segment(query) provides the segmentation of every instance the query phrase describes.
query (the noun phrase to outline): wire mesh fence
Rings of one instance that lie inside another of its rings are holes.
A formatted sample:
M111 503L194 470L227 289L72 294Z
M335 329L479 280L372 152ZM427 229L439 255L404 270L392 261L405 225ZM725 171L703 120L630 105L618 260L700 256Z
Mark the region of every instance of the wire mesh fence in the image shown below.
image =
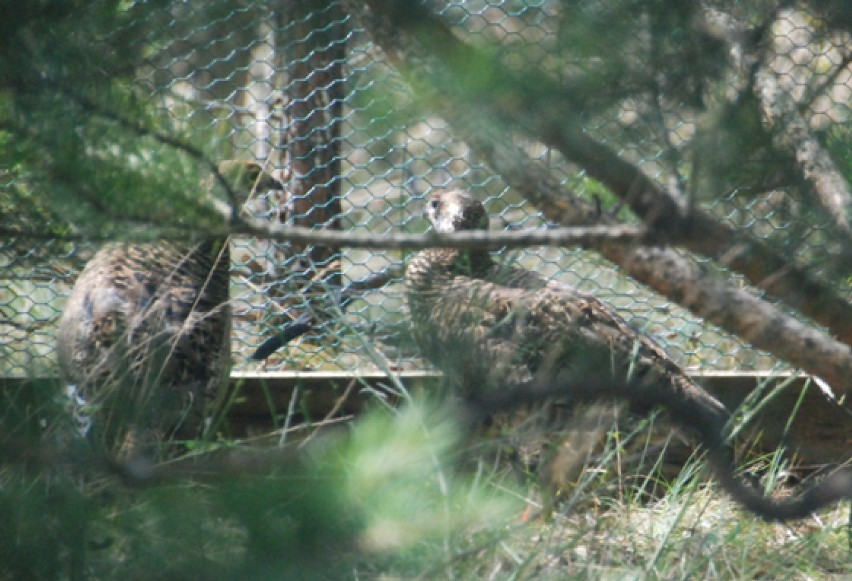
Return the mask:
M134 41L139 57L136 90L179 125L221 137L223 155L258 160L287 186L254 202L254 210L271 222L387 234L426 231L422 201L434 188L459 187L472 190L486 202L495 229L548 228L548 222L534 206L516 194L458 138L444 119L420 111L411 91L343 3L296 1L263 4L215 0L208 2L135 3L132 8L172 40L151 45L143 37ZM235 369L372 371L378 368L419 369L425 366L409 338L402 285L395 281L354 301L341 316L330 298L342 284L405 262L405 253L347 248L339 250L240 237L232 241L233 348ZM807 256L817 266L827 246L819 215L805 216L785 192L732 178L718 185L724 198L686 191L683 153L696 131L699 88L678 67L715 66L699 56L709 48L696 43L694 52L668 64L668 99L650 91L629 93L614 106L588 112L585 130L655 179L680 191L721 218L749 227L793 255ZM737 370L773 369L780 364L623 276L610 263L583 249L535 248L504 253L521 264L590 292L617 307L629 322L653 336L680 364L691 368ZM595 27L619 27L642 14L607 14L619 3L500 0L433 3L435 12L452 23L459 35L491 43L506 61L568 70L594 66L594 49L600 49ZM98 246L96 242L47 242L38 245L10 236L0 244L3 277L0 286L0 336L4 376L51 370L56 322L77 272ZM776 62L772 63L783 89L790 92L814 128L848 122L852 80L848 37L826 35L804 14L791 10L775 20ZM545 163L573 194L594 201L606 211L618 211L618 202L584 172L541 143L522 143L527 153ZM261 364L248 358L265 336L307 309L321 310L324 324ZM608 50L624 53L624 61L654 57L636 49L645 39L632 39ZM19 223L45 224L46 214L34 207ZM11 192L8 174L0 173L0 187ZM734 87L743 80L732 73L724 81ZM567 54L578 46L590 46L588 54ZM568 27L565 20L576 19L582 26Z

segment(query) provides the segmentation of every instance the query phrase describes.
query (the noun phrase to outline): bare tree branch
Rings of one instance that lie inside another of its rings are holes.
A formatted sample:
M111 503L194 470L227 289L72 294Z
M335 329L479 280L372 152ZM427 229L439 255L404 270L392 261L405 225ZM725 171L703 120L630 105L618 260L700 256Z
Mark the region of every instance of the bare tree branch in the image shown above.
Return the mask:
M505 247L513 248L545 245L552 246L589 246L609 242L626 245L631 245L643 243L647 236L647 230L641 227L626 225L575 226L541 230L470 232L447 234L434 233L418 234L394 233L390 234L362 233L319 229L297 226L287 226L244 218L240 218L236 225L218 230L207 230L203 232L182 230L178 233L172 229L159 229L152 225L132 239L136 241L171 240L196 240L201 236L217 237L231 235L253 236L301 244L319 244L331 247L354 247L371 249L418 250L435 247L470 248L495 250ZM57 235L40 231L14 231L0 227L0 235L7 235L34 240L80 240L91 241L96 239L86 235Z
M798 111L796 103L787 91L780 87L777 77L768 65L764 64L757 73L755 90L761 102L766 120L774 130L775 140L780 146L792 150L799 164L799 168L806 181L813 187L816 200L831 218L837 231L846 238L848 242L852 242L852 192L848 183L829 154L812 133L807 123Z
M799 103L780 85L778 75L771 62L776 55L770 48L762 58L756 49L758 43L746 43L742 41L750 31L749 24L737 20L731 16L706 7L704 14L707 28L713 28L718 32L716 36L729 44L732 52L739 55L746 61L755 65L754 91L761 104L766 123L774 130L774 140L781 149L791 151L795 156L804 179L813 186L817 201L834 221L834 227L848 240L852 234L852 193L848 182L839 170L829 154L813 134L801 112L803 108L809 106L815 98L833 84L852 60L852 53L848 49L832 74L816 87ZM760 29L760 34L768 34L778 15L776 11L775 16ZM771 43L763 42L764 47Z
M568 246L586 246L609 242L626 245L642 243L648 232L643 228L627 225L579 226L540 230L530 230L509 232L497 231L444 234L432 232L425 234L412 234L398 233L388 234L339 232L301 227L285 227L253 221L232 229L232 233L271 238L286 241L327 245L331 247L349 246L372 249L418 250L433 247L472 248L496 250L505 247L525 247L539 245Z
M620 247L607 244L602 253L623 265L628 274L640 282L653 281L655 290L674 300L697 315L744 339L754 346L769 352L825 380L841 394L852 392L852 347L835 340L813 327L803 323L744 289L733 286L728 280L671 249L662 247Z

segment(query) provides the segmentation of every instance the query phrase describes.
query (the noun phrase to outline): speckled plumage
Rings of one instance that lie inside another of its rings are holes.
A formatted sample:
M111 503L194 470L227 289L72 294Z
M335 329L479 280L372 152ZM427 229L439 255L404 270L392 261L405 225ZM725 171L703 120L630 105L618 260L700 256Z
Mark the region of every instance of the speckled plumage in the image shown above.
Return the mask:
M495 263L487 251L437 248L421 251L407 264L406 289L413 322L413 332L422 353L456 383L469 393L535 379L539 380L574 370L621 381L630 378L671 390L681 399L693 401L705 417L712 417L721 422L728 416L724 406L689 378L650 338L631 327L610 307L594 297L525 269ZM426 213L436 230L446 232L487 228L488 220L483 206L468 193L454 190L433 194L428 201Z
M406 274L407 292L416 338L424 354L478 403L487 402L487 394L477 398L483 391L507 386L532 389L555 380L572 381L585 400L594 398L593 388L604 390L603 399L625 399L641 408L665 403L679 426L693 432L707 448L709 461L722 487L747 508L767 520L789 520L803 517L842 498L850 498L851 472L838 470L800 494L782 499L764 496L760 488L736 477L732 452L725 438L725 424L731 416L723 405L687 376L651 339L629 326L614 310L593 297L524 269L496 264L487 252L430 248L417 254L409 263ZM539 474L546 485L546 496L576 482L576 468L582 470L601 430L601 422L587 422L589 414L570 425L561 417L546 417L535 428L546 435L534 443L523 433L521 446L538 446ZM465 192L451 191L434 194L428 201L427 214L438 230L445 232L488 227L481 204ZM573 439L565 439L546 457L539 452L567 427ZM526 421L523 410L503 406L497 409L518 411L508 419ZM558 386L548 393L571 396L571 386ZM643 437L640 455L652 448ZM595 415L609 421L606 411L594 410ZM665 462L665 458L652 458L656 468ZM533 397L523 399L536 405L543 403ZM647 491L650 480L643 480L642 490ZM532 384L511 385L533 379ZM658 449L670 451L668 442ZM543 504L549 510L552 497Z
M57 345L61 375L84 408L78 415L92 421L96 437L109 448L135 446L140 439L196 436L201 425L204 406L219 395L229 368L230 351L229 266L228 242L223 237L191 243L161 241L139 244L113 243L98 251L79 275L61 318ZM226 161L220 164L220 171L238 196L247 198L251 192L283 187L253 162Z

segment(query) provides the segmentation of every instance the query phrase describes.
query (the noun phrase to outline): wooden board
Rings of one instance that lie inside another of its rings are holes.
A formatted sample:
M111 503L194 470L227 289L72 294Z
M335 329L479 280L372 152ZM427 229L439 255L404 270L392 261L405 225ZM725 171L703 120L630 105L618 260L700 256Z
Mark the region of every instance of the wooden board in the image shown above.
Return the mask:
M760 449L770 451L783 443L790 454L794 454L798 463L809 465L852 461L852 406L838 403L829 397L809 378L801 375L728 372L705 372L692 376L731 409L737 408L759 386L763 395L769 394L775 386L785 385L771 400L766 402L749 424L745 437L757 443ZM308 373L236 373L232 375L231 392L235 399L228 418L234 436L263 433L284 426L287 421L288 409L292 411L289 425L305 419L320 421L327 417L338 418L359 413L365 406L397 401L395 381L380 373L353 376L339 373L312 372ZM434 389L440 380L439 374L427 372L406 372L398 375L398 380L410 391ZM0 378L0 388L25 387L28 380L20 378Z
M831 399L808 378L802 375L728 372L706 372L691 375L730 409L736 409L757 388L765 398L778 386L784 387L765 403L749 423L745 437L757 443L759 450L771 451L781 444L803 464L840 463L852 459L852 406L839 404ZM382 398L393 401L393 382L384 374L368 374L355 377L338 374L316 372L312 373L272 374L253 373L235 374L231 377L239 396L229 416L236 428L271 429L275 426L281 426L288 409L293 409L298 420L308 416L315 421L323 418L339 403L336 415L353 414ZM410 390L434 388L440 380L439 374L426 372L407 372L399 375L400 381ZM344 401L339 401L352 383ZM295 392L298 402L291 405ZM791 421L791 414L798 408Z

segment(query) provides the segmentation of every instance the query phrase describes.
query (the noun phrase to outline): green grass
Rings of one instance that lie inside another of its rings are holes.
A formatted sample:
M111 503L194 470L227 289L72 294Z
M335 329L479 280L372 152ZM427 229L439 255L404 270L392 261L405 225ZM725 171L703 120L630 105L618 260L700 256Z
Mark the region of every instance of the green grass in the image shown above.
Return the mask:
M706 478L699 454L669 479L652 457L642 470L626 461L631 451L646 446L648 421L596 442L574 484L565 488L551 511L540 513L541 488L486 452L490 438L465 436L448 405L411 396L399 410L380 405L342 429L318 431L304 444L306 429L294 430L286 441L272 433L265 444L220 439L161 465L134 471L111 469L63 438L62 406L54 382L36 381L15 393L3 392L1 450L5 459L0 476L0 579L37 578L144 578L204 579L353 578L361 579L470 578L495 579L809 579L850 575L846 506L832 507L804 521L787 525L765 523L742 511ZM782 464L769 455L752 467L766 483L781 482ZM787 493L781 485L773 484L773 494Z

